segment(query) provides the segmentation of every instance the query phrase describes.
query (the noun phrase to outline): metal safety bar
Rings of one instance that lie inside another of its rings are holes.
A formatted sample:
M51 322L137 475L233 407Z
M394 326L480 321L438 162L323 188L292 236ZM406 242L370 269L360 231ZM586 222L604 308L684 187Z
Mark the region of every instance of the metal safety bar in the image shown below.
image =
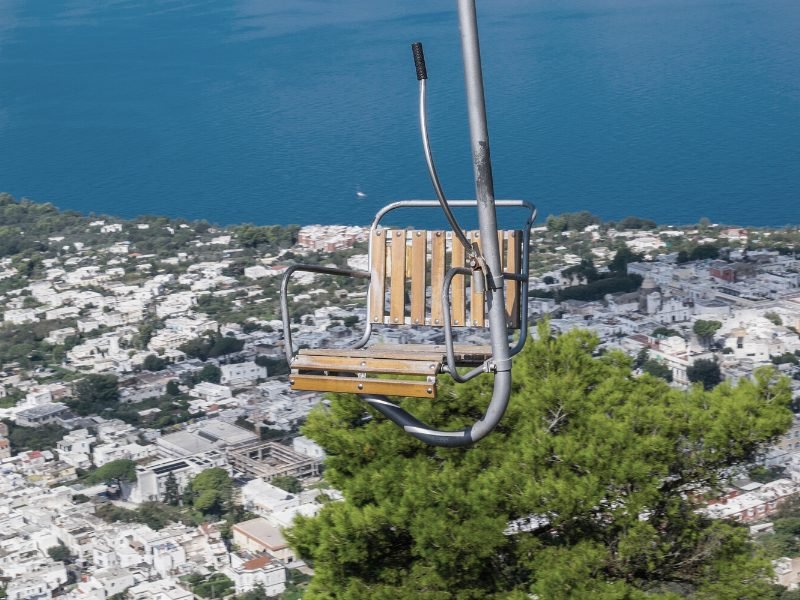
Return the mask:
M280 292L281 296L281 305L284 339L284 349L287 359L287 363L291 365L293 358L293 349L291 328L288 305L288 287L291 276L296 272L307 272L341 276L347 276L366 279L370 279L371 276L369 272L331 267L312 265L296 264L291 266L285 271L282 279ZM366 331L355 347L360 347L364 345L370 336L371 328L368 322Z
M537 215L537 209L533 204L527 201L516 199L504 199L495 201L496 207L509 208L521 208L528 212L523 229L522 250L522 260L520 271L524 276L526 283L529 267L530 232ZM372 235L379 226L383 218L389 213L399 209L414 208L437 208L441 205L436 201L430 200L405 200L391 203L383 207L376 215L372 222L370 229L370 243L369 252L372 253ZM527 335L528 298L529 294L527 285L522 285L520 301L521 305L520 321L521 325L520 339L510 352L510 357L515 355L523 348ZM443 310L445 317L445 339L451 338L450 327L449 298L444 298L449 291L450 283L448 279L442 293ZM454 207L478 207L477 200L452 200L447 203ZM372 316L367 306L367 325L369 329L372 325ZM517 279L522 282L515 274L503 273L504 279ZM459 274L470 275L472 270L464 268ZM448 360L448 371L452 374L455 370ZM355 347L362 347L362 343Z
M455 236L464 247L470 261L477 261L476 250L466 238L451 209L448 201L445 196L435 165L429 140L427 119L426 96L427 70L424 57L423 47L420 42L412 43L412 48L419 87L419 122L424 154L430 178L440 206L449 222Z
M370 229L373 231L377 228L383 218L389 213L398 209L409 208L439 208L440 204L435 200L412 199L392 202L380 209L372 221ZM537 214L535 206L528 201L517 199L500 199L495 201L495 206L500 207L515 207L528 210L529 214L523 229L529 231L532 226ZM448 204L453 207L478 207L478 201L473 199L461 199L459 200L449 200Z

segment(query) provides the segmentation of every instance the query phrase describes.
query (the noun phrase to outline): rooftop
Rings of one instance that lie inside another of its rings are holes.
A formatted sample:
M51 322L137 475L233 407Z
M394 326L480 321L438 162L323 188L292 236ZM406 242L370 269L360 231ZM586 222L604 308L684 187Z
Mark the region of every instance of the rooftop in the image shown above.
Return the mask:
M265 519L260 517L234 525L233 529L248 537L273 551L279 550L288 547L286 540L278 527L274 526Z

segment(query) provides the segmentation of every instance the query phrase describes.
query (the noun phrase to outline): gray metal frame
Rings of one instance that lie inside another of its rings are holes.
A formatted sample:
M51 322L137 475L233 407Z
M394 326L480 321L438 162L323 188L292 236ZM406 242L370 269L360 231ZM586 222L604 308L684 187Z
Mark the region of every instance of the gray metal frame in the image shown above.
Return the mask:
M484 242L482 249L483 259L481 266L486 282L486 297L488 302L494 379L492 398L483 417L471 426L459 431L443 431L433 429L418 420L401 408L380 396L364 396L364 400L411 435L430 445L453 447L467 446L483 438L496 427L506 410L511 390L511 364L505 310L503 276L498 242L495 233L497 229L493 181L480 56L475 0L457 0L464 68L469 125L480 233Z
M536 209L531 203L521 200L496 200L495 206L505 208L518 208L528 211L522 231L522 257L519 274L506 272L501 275L503 279L513 279L521 282L520 299L520 333L517 343L509 348L504 299L490 298L501 310L489 313L490 332L494 329L498 311L505 331L504 346L508 360L521 350L527 338L529 253L530 249L530 231L536 216ZM364 401L402 427L407 433L429 444L441 446L465 446L476 441L492 430L487 428L481 437L473 437L472 428L454 432L437 431L424 424L384 396L376 395L362 395ZM498 376L497 361L493 345L493 355L489 360L464 374L458 373L453 340L449 295L452 278L459 274L467 276L474 274L472 269L457 267L449 270L446 275L440 297L444 319L445 344L447 361L443 368L456 382L463 383L483 373L494 372ZM284 337L284 350L290 366L293 358L293 349L288 300L288 285L293 274L297 272L308 272L373 280L372 272L313 265L296 264L288 268L284 274L281 284L281 303ZM400 209L427 208L439 208L439 202L434 200L404 200L385 205L376 215L370 227L370 241L369 252L371 257L373 235L387 214ZM351 348L362 348L369 342L373 328L368 302L365 332ZM477 200L453 200L448 203L454 207L478 207ZM482 236L497 245L498 259L500 255L497 237L493 231L488 237L481 231ZM452 243L460 243L455 238Z
M287 362L291 363L294 353L288 302L288 286L292 275L297 272L308 272L365 279L372 279L372 274L368 271L313 265L297 264L291 266L284 272L280 290L285 352ZM504 279L516 279L524 283L528 280L530 240L530 230L536 217L536 209L531 203L521 200L497 200L496 205L500 207L520 208L529 211L523 228L521 274L503 273ZM449 290L452 277L457 274L472 275L472 270L464 268L460 271L452 269L445 276L445 284L441 297L443 313L445 318L444 327L446 343L448 347L448 360L447 371L457 382L467 381L457 374L455 366L450 313ZM405 208L439 208L439 202L431 200L406 200L388 204L377 213L370 227L370 243L368 253L372 256L372 234L378 229L383 218L392 211ZM520 338L515 346L510 351L511 357L519 352L524 345L527 336L528 292L528 285L522 285L520 301ZM363 348L371 336L373 325L368 302L365 333L351 348ZM448 203L455 207L475 207L478 203L474 200L453 200ZM481 366L479 372L469 378L492 369Z
M488 309L492 354L491 363L460 376L455 369L448 309L445 331L448 348L448 370L455 379L466 380L490 368L494 373L494 386L491 400L482 418L469 427L458 431L443 431L433 429L381 395L362 395L365 401L412 436L430 445L450 447L467 446L483 438L497 426L507 407L511 390L511 350L508 344L508 331L505 310L504 280L506 276L501 267L502 262L497 235L496 205L502 204L495 201L480 55L475 0L457 0L469 122L479 227L482 240L482 256L471 265L476 282L483 283ZM449 222L456 223L449 207L460 203L445 201L431 158L424 113L426 73L420 47L417 72L420 83L420 117L427 162L437 195ZM291 339L286 292L291 272L312 269L298 265L284 276L282 287L282 305L287 356L291 354ZM461 269L451 269L442 293L442 303L448 305L447 292L452 278ZM456 238L471 251L459 227L454 225ZM346 274L343 270L317 267L314 272ZM373 230L385 214L393 209L391 205L377 214ZM527 268L529 230L527 226L525 243L524 262ZM365 344L371 330L371 321L368 317L366 332L359 345ZM527 311L527 285L523 285L525 295L521 310ZM355 277L372 277L365 272L351 271ZM527 318L519 324L521 332L527 330ZM395 207L413 205L415 200L403 203L395 203ZM514 350L518 351L524 343L523 334Z
M347 276L366 279L370 279L370 273L356 270L338 268L313 265L296 264L289 267L284 273L281 283L281 290L280 288L281 299L280 303L282 315L284 339L284 349L288 364L291 365L293 358L293 349L290 318L288 304L288 286L292 275L296 272L308 272L341 276ZM368 339L371 331L368 326L364 336L355 347L360 347L364 345Z

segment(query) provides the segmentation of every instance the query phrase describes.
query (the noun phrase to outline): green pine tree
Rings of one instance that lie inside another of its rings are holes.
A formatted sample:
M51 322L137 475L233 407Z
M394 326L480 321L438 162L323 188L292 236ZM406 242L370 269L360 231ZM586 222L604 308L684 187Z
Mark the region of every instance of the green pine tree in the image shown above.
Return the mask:
M173 472L169 472L165 480L164 498L163 499L164 503L174 506L178 505L181 498L178 483Z
M344 493L345 501L327 503L316 518L300 518L286 535L302 556L313 561L315 575L304 598L308 600L353 599L560 599L758 600L770 593L770 563L755 552L745 528L734 523L709 520L697 512L699 492L716 486L729 468L746 463L791 424L790 387L770 370L759 371L753 381L744 380L735 387L725 383L708 392L697 386L688 392L673 390L662 379L632 376L630 359L615 351L594 359L597 338L579 330L555 338L542 326L537 337L514 362L514 389L509 409L498 430L470 449L443 449L424 446L376 414L364 421L364 403L352 396L335 396L330 407L313 411L304 432L327 449L326 479ZM458 387L444 384L436 401L408 399L403 404L433 426L452 429L472 422L484 409L492 390L488 376ZM522 526L518 532L507 529L511 521Z

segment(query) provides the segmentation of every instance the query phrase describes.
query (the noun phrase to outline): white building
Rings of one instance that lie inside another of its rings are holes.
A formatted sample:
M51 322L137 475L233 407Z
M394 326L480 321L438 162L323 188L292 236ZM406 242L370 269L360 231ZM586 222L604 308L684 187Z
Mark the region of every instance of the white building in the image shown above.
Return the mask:
M78 584L78 590L82 593L84 598L95 600L106 600L108 597L120 594L136 583L136 579L131 571L118 567L112 567L105 569L99 570L89 574L85 580L81 580Z
M134 503L139 503L154 500L163 500L166 489L166 483L171 474L175 479L178 487L178 492L182 493L191 479L204 470L214 467L222 467L228 464L224 454L213 450L202 454L180 458L163 460L151 463L145 466L137 466L136 471L137 479L131 490L128 500Z
M91 461L90 457L91 445L96 441L96 437L89 434L88 430L84 429L77 429L67 434L57 443L57 447L59 459L77 468L87 469L91 467Z
M240 363L221 365L221 384L235 387L255 384L258 380L267 378L267 368L257 365L253 360Z
M6 592L8 600L32 600L49 599L53 597L51 592L67 582L67 572L64 564L59 562L46 564L35 568L21 577L12 579L7 585Z
M141 445L135 442L132 443L122 444L115 442L111 442L96 446L92 452L92 461L97 468L114 460L125 459L139 461L158 455L158 446L151 444L145 445Z
M245 484L241 489L241 495L242 503L245 509L256 514L266 517L273 513L281 511L301 504L301 499L300 495L290 493L282 489L272 485L261 479L253 479Z
M18 324L33 323L38 321L37 311L33 309L8 309L3 314L4 321L9 323Z
M127 595L130 600L194 600L194 595L189 591L180 587L170 580L160 579L160 580L149 582L144 582L132 587L127 590Z
M236 554L232 554L230 567L223 569L223 573L234 582L236 593L242 594L254 589L258 586L262 586L268 597L277 596L285 590L286 576L286 569L283 564L267 555L260 556L246 560Z
M312 440L304 436L299 436L292 439L292 446L295 451L306 456L318 459L325 459L325 453L321 446Z
M232 392L228 387L208 382L201 382L194 387L188 394L208 402L216 402L231 398L232 396Z

